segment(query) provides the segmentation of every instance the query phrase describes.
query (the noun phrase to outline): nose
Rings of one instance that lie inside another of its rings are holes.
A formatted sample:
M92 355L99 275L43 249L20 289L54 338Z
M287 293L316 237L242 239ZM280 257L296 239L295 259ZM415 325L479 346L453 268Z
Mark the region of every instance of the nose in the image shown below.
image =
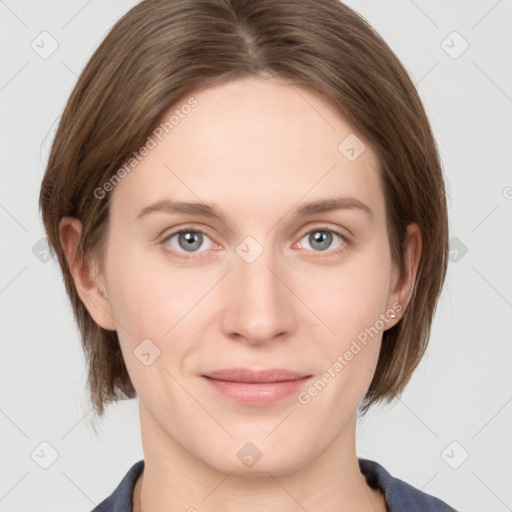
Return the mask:
M300 303L293 293L293 286L291 282L291 274L284 261L276 256L271 247L264 247L260 255L253 261L242 252L234 254L234 269L230 272L225 301L222 311L222 327L226 335L236 340L242 340L252 344L260 344L277 339L284 339L290 336L297 327L298 316L295 311ZM250 250L255 251L255 247L251 245Z

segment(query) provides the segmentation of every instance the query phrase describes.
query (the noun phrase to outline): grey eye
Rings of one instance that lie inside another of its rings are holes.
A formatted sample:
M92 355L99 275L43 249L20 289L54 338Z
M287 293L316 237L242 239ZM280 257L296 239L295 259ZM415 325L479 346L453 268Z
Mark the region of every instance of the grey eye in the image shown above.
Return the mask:
M197 250L203 245L203 243L206 239L210 240L208 236L203 233L199 231L193 230L183 230L170 235L167 240L173 249L178 251L182 250L186 252L202 252ZM177 237L177 246L171 242ZM211 248L211 244L206 248Z
M343 238L332 230L321 229L317 229L310 232L305 235L301 240L306 239L311 248L316 251L324 251L328 249L332 243L335 236L343 242ZM304 245L300 242L301 247Z

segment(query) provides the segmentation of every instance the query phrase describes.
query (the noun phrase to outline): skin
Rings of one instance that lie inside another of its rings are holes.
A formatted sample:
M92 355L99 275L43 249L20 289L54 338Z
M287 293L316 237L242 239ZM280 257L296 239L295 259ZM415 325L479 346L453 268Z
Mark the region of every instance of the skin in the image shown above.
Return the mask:
M95 321L104 328L117 331L126 365L138 395L145 468L134 492L134 510L153 511L242 511L246 510L295 511L299 504L308 511L386 511L384 496L368 486L358 467L355 440L356 410L373 378L382 338L382 330L307 404L300 404L295 393L267 406L238 404L211 389L200 374L228 367L285 368L321 377L362 331L398 302L403 309L394 320L388 317L384 330L398 322L410 299L421 252L421 236L417 224L409 225L405 249L405 272L401 275L392 263L386 228L385 201L378 171L379 163L369 144L356 161L349 161L338 149L340 142L355 131L318 94L274 80L252 77L211 86L194 94L199 104L112 191L111 222L104 258L104 274L94 265L87 267L76 253L82 226L78 220L66 217L60 223L61 240L80 296ZM217 205L226 222L193 214L157 212L135 220L141 209L163 198ZM342 209L299 218L293 212L305 202L350 195L372 208L372 218L359 209ZM190 253L172 232L189 225L205 234L202 245ZM264 249L260 256L249 264L235 252L246 236L253 236ZM160 349L160 356L147 367L132 353L146 337ZM263 454L251 469L241 463L236 453L249 441ZM325 250L311 237L320 228L338 231ZM165 251L164 246L190 258L185 260Z

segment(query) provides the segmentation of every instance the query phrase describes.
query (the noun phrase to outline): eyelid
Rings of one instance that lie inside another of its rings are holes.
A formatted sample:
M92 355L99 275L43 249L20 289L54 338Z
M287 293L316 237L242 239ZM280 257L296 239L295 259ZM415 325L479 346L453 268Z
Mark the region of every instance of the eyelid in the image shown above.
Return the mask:
M184 225L184 226L172 229L168 233L161 236L159 234L158 238L163 242L167 241L170 238L181 233L186 232L190 232L199 233L207 237L211 240L213 245L218 247L222 247L222 245L214 241L214 237L208 233L208 229L203 227L199 227L192 225ZM162 232L162 233L166 233L167 229Z
M350 236L344 233L342 228L338 226L334 227L328 225L324 223L322 224L311 227L306 228L300 231L298 237L301 238L305 235L315 231L327 231L332 232L338 235L346 241L346 242L350 241Z

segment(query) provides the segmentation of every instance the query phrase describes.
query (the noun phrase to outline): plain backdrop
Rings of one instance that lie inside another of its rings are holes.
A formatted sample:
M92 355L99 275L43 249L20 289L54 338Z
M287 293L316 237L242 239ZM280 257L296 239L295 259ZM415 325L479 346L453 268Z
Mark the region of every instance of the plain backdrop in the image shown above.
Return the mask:
M428 352L400 400L390 406L375 408L358 427L358 455L380 462L390 473L466 512L503 512L512 510L512 335L512 1L352 0L348 4L362 14L380 33L398 55L418 87L438 141L448 188L451 248L448 274L435 319ZM89 511L111 493L134 462L143 458L136 399L111 405L95 434L87 392L85 366L80 341L56 261L48 256L38 208L39 187L58 118L83 66L115 21L137 2L124 0L68 0L54 1L0 0L0 132L1 153L0 221L1 229L0 304L1 355L0 362L0 511Z

